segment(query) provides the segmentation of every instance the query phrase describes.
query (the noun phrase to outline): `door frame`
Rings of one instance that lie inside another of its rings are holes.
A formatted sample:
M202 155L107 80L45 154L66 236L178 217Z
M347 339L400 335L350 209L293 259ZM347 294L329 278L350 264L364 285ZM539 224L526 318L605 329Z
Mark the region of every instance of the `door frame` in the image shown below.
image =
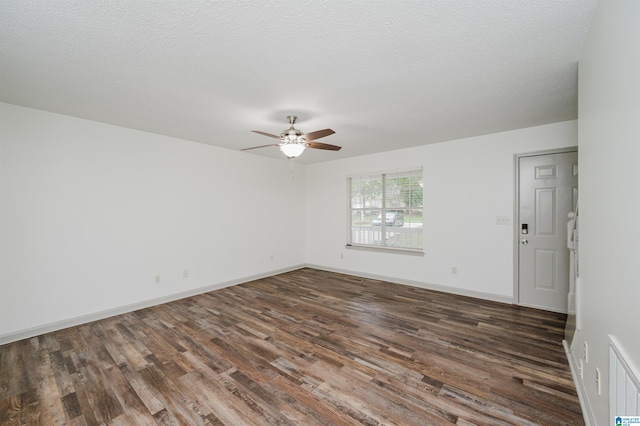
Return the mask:
M520 159L526 157L530 157L565 153L578 152L578 146L573 146L569 147L537 151L525 153L514 154L514 193L513 248L513 304L520 306L519 291L519 260L520 238L520 231L519 227L520 221L520 210L519 199L520 193L519 189L520 185Z

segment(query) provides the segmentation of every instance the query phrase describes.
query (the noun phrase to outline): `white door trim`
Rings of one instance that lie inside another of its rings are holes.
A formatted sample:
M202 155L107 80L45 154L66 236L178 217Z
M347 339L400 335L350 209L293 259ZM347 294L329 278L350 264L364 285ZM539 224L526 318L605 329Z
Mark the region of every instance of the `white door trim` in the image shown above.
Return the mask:
M519 260L520 228L519 230L520 219L519 215L520 209L519 200L520 174L520 170L519 166L521 158L528 157L575 152L578 152L578 146L538 151L526 153L514 154L514 193L513 248L513 304L520 305L519 293Z

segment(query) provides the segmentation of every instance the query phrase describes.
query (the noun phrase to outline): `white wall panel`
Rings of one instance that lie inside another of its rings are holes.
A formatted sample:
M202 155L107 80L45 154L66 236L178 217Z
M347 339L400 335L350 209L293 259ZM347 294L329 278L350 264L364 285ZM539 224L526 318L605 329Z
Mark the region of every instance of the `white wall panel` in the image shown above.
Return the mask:
M385 277L392 277L402 282L427 286L434 285L462 293L478 293L501 300L511 300L513 292L513 227L496 225L496 216L513 217L514 193L514 154L573 146L577 145L577 122L572 121L542 126L359 157L306 166L307 222L307 262L324 268ZM345 249L346 209L346 176L365 172L403 169L422 166L424 170L424 257ZM451 274L455 266L458 274Z
M578 388L582 389L589 417L598 425L613 424L608 405L609 399L609 343L608 335L612 334L625 349L627 361L636 371L640 371L640 334L638 330L638 304L640 300L640 288L636 266L640 257L640 223L638 219L640 201L638 186L640 182L640 31L640 2L633 0L605 0L600 1L580 58L579 75L579 156L580 268L581 330L574 339L574 348L582 348L585 341L589 348L589 360ZM601 373L602 392L598 394L595 382L597 367ZM581 350L576 350L571 354L575 364L583 357Z
M304 167L294 166L295 180L287 162L56 114L0 103L0 236L0 336L95 313L208 287L303 264L304 260ZM183 278L184 270L189 270L189 278ZM160 283L155 283L156 274L161 276Z

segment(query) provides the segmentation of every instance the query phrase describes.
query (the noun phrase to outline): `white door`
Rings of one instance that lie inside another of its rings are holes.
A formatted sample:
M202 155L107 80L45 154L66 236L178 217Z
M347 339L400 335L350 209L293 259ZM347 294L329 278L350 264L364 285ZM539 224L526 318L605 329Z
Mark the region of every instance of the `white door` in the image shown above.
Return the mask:
M519 174L518 261L518 301L520 305L558 312L567 313L567 297L569 289L569 252L567 248L567 214L576 207L578 191L578 157L575 151L569 152L520 157L518 166Z

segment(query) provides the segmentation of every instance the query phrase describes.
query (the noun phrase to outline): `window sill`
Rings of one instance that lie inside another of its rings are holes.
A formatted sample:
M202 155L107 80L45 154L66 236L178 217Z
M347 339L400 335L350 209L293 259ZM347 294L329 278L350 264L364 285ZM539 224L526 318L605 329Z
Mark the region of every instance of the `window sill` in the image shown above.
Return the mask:
M420 250L415 250L409 249L378 246L373 246L353 245L347 244L344 248L349 249L367 251L380 252L398 254L417 256L424 256L424 251Z

